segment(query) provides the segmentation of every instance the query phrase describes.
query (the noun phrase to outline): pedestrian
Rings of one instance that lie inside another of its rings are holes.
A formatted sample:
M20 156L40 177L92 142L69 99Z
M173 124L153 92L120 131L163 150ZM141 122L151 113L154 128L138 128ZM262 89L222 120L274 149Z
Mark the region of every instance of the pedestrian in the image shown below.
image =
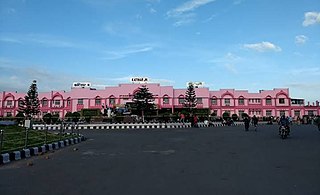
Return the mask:
M254 130L257 131L258 119L255 115L254 115L252 119L253 127L254 125Z
M246 116L243 121L244 121L245 129L245 131L248 131L249 129L250 120L248 116Z
M193 119L194 127L198 127L198 119L197 115L194 115Z
M319 131L320 131L320 115L318 115L314 120L314 124L317 126Z
M185 116L182 112L180 115L180 122L184 123L185 121Z

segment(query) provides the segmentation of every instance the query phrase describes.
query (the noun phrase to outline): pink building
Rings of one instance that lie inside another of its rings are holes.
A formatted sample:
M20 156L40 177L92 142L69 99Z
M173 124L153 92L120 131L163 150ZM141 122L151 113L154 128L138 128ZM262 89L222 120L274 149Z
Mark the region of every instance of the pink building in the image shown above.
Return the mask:
M108 87L102 90L98 90L90 88L91 84L79 86L74 85L70 91L55 91L39 93L40 107L41 112L40 117L47 113L57 113L63 118L67 112L72 112L79 111L84 108L96 108L122 106L127 102L130 102L136 90L143 85L146 85L155 98L155 103L159 109L165 109L169 110L173 113L176 109L183 108L184 96L187 89L175 89L171 86L161 86L155 83L143 84L137 84L119 84L118 86ZM212 113L216 113L219 117L225 112L229 112L241 116L242 113L247 113L251 116L279 116L284 114L289 116L320 115L320 107L318 102L306 105L303 99L294 99L289 96L289 89L284 89L262 90L256 93L250 93L245 90L225 89L221 89L217 91L210 91L209 88L195 88L196 94L198 101L197 108L209 108ZM18 112L18 107L19 101L23 99L26 94L15 92L3 92L0 96L0 116L15 116Z

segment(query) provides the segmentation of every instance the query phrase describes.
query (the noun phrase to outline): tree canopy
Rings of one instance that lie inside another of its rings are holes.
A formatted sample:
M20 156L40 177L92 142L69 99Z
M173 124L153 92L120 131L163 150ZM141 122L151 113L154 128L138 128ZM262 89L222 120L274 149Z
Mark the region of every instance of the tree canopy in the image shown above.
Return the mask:
M147 111L155 109L154 99L153 95L146 86L141 86L134 95L133 99L132 99L134 106L137 110L141 111L142 117L144 122L144 112Z
M22 112L27 118L31 118L36 115L40 112L40 103L38 97L37 87L36 80L34 80L30 86L30 87L26 95L23 100L19 102L19 112Z
M190 82L186 91L185 96L184 107L189 108L191 112L192 108L196 107L197 103L197 99L196 97L194 85L191 83Z

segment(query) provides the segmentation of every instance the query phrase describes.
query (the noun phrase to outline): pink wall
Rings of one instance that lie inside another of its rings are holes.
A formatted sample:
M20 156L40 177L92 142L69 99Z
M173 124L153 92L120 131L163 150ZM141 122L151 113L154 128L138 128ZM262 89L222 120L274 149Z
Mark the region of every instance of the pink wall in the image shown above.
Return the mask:
M251 93L246 90L222 89L215 91L209 91L209 88L195 88L197 98L201 98L202 103L198 103L197 108L209 108L211 112L216 111L219 117L226 111L237 114L244 112L250 115L267 116L267 115L278 116L283 114L294 116L296 110L300 110L300 116L309 114L313 111L315 115L319 115L320 111L319 102L313 105L308 106L300 105L291 105L289 93L289 89L284 89L262 90L257 93ZM134 92L143 84L119 84L118 86L108 87L102 90L92 90L88 88L73 88L69 91L55 91L39 93L39 100L48 99L47 106L40 105L42 114L49 112L58 112L62 118L65 113L79 111L84 108L97 108L101 109L103 105L109 107L116 105L120 105L130 101ZM160 86L160 84L146 84L149 90L154 96L159 109L164 108L174 109L179 108L183 108L183 104L179 104L179 96L184 97L186 89L175 89L171 86ZM18 102L19 98L24 98L25 93L7 92L3 92L0 96L0 116L5 116L9 113L16 115L18 111ZM78 102L79 98L83 100L83 104L79 106ZM168 98L168 102L166 105L163 101L164 98ZM115 100L114 105L110 104L112 97ZM213 104L212 98L215 98L216 104ZM96 99L100 99L100 103L96 105L99 101ZM11 102L11 106L6 105Z

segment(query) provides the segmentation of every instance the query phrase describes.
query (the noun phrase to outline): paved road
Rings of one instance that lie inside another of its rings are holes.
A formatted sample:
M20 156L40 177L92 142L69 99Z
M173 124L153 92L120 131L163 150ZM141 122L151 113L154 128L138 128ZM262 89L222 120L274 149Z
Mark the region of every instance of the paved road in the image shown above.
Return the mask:
M96 130L82 132L88 137L87 141L52 153L26 160L19 161L0 167L0 194L101 194L138 195L219 194L255 195L260 194L320 195L320 133L315 126L293 126L291 137L282 141L277 135L277 126L260 126L257 132L252 131L247 132L243 131L243 127L224 127L162 130L114 130L110 131ZM26 166L31 160L35 164L32 166ZM74 150L75 146L78 150Z

